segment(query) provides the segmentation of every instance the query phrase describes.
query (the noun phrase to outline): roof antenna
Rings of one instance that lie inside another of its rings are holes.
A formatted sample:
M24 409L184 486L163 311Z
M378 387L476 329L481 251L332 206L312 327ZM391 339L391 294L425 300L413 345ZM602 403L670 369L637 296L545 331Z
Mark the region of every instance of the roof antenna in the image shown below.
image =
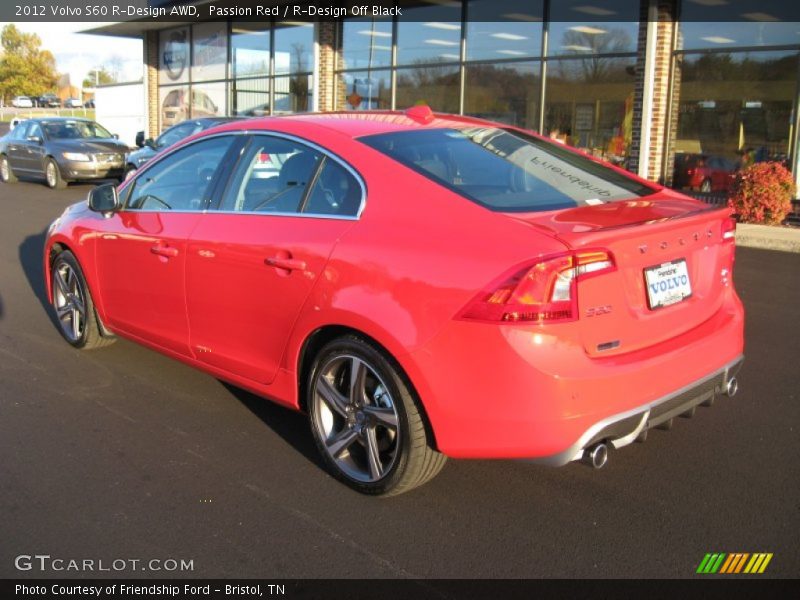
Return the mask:
M434 120L434 113L428 105L417 105L405 110L404 114L411 119L424 124L428 124Z

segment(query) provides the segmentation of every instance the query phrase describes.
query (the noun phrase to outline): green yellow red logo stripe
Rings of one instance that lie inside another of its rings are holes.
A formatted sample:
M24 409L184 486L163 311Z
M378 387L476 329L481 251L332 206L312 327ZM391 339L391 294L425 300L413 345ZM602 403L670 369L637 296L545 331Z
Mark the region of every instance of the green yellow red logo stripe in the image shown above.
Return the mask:
M760 574L765 572L767 566L773 557L773 553L707 553L697 568L696 574Z

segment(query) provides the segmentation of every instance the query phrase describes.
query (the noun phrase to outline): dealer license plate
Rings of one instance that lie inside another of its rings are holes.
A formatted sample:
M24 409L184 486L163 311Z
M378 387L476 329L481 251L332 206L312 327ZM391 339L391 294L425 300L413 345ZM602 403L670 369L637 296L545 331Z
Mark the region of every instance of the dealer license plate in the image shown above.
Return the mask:
M644 269L648 300L648 305L651 310L671 305L682 301L691 296L692 290L686 260L680 259Z

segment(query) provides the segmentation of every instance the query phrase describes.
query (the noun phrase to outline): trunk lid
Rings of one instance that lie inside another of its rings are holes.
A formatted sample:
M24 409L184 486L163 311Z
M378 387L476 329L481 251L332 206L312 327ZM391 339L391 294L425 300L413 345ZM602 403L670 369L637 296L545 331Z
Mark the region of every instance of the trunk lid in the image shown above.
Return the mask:
M528 213L524 215L510 215L556 237L573 249L605 249L613 254L616 270L582 278L577 285L580 340L587 354L594 357L615 355L642 349L679 335L703 323L718 311L723 301L723 290L729 285L734 243L723 239L723 225L731 214L729 209L710 206L695 200L665 191L650 197L544 213ZM685 293L685 282L680 281L687 274L692 294L681 301L651 309L650 300L659 301L672 294ZM649 296L648 288L654 285L658 288ZM648 280L644 272L651 269Z

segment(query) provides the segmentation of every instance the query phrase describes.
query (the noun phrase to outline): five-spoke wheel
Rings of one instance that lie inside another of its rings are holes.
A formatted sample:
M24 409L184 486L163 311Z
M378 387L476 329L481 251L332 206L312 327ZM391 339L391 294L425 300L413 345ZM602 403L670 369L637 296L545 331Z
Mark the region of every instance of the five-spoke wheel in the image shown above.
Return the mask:
M51 266L52 282L52 303L61 335L74 347L87 349L101 347L114 341L114 337L107 335L103 335L83 273L73 254L69 251L63 251L56 256Z
M328 343L318 354L309 380L307 403L314 437L323 457L333 474L361 492L391 495L410 490L435 476L444 464L445 457L434 450L425 428L413 391L394 362L383 352L362 338L355 336L345 336Z

